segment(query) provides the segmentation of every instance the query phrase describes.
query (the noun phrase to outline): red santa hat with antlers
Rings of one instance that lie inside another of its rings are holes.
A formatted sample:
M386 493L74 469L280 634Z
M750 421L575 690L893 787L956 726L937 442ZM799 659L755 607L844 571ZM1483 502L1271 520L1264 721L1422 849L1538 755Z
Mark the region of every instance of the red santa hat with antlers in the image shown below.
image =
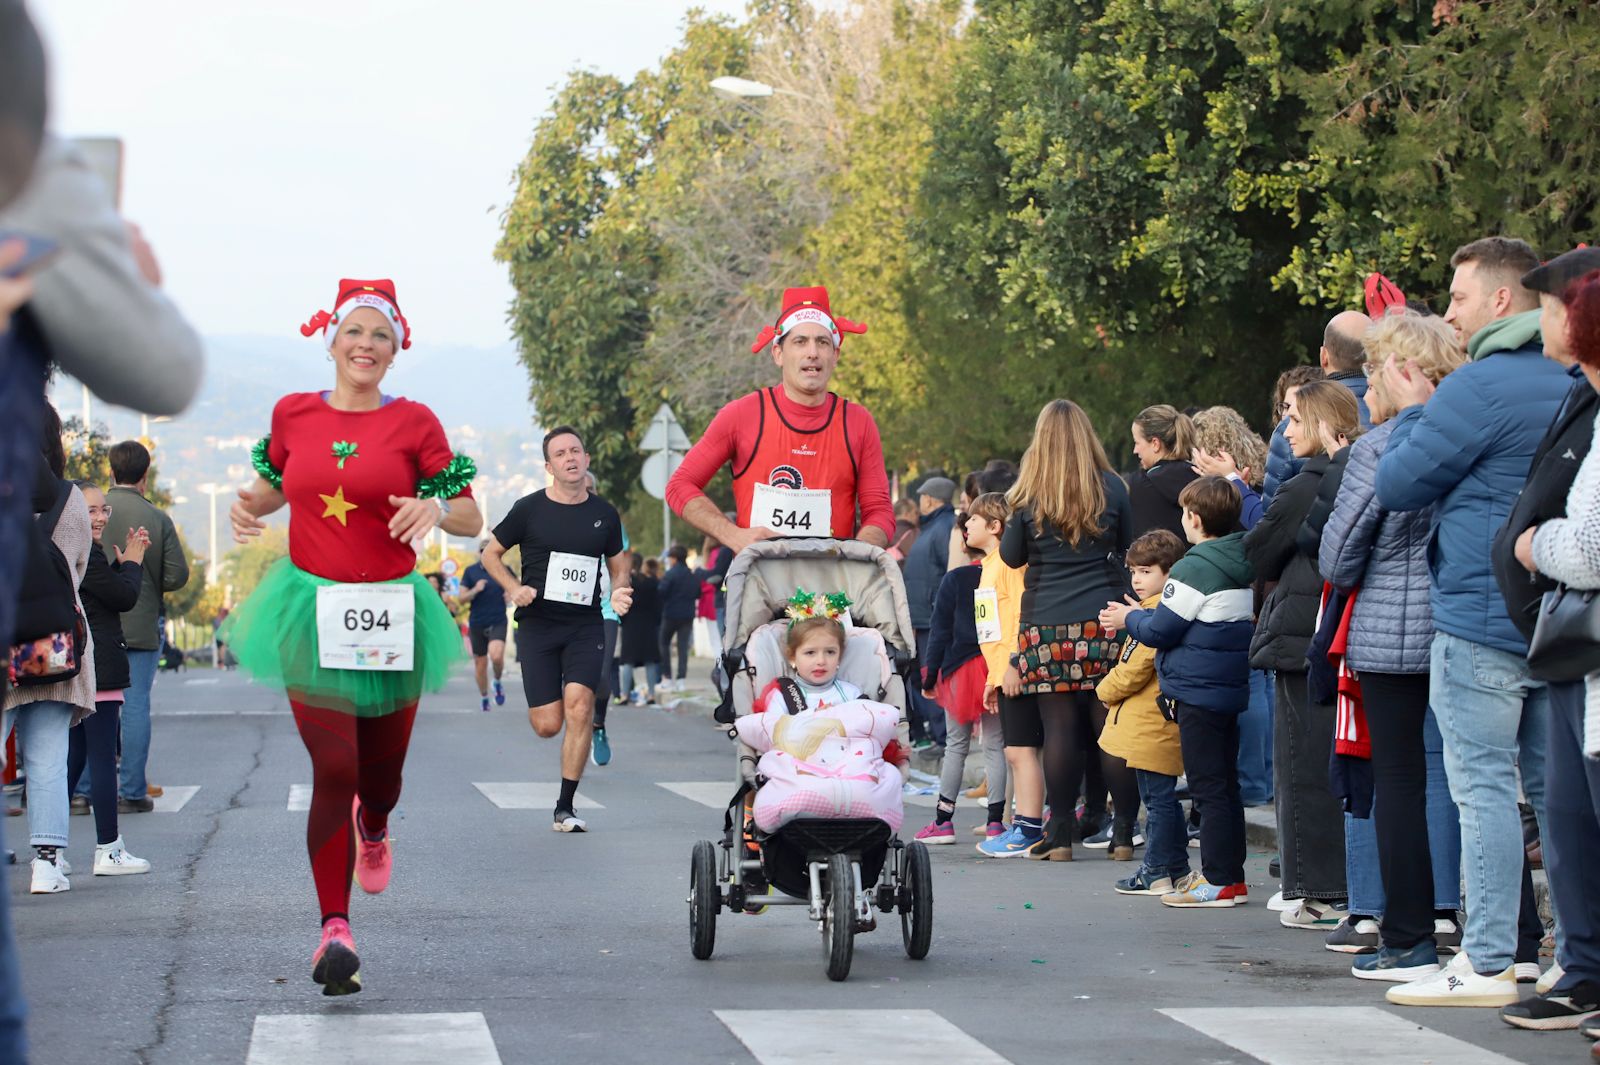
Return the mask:
M842 333L865 334L868 326L835 316L830 309L828 291L822 286L788 288L783 293L782 307L775 324L764 327L752 347L752 353L759 353L774 341L780 341L795 326L807 322L821 325L828 329L836 349L840 345Z
M341 279L333 311L319 311L306 323L300 327L301 335L309 337L321 329L326 348L331 349L339 325L352 310L365 306L376 309L389 320L395 332L397 351L411 347L411 336L408 324L399 309L393 282L388 279L365 280Z

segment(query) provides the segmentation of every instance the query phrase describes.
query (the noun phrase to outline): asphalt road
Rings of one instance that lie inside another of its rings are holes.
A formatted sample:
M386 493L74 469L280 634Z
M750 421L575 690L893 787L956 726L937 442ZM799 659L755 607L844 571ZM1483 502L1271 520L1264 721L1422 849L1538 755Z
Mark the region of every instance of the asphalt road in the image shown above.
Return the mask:
M548 796L559 778L556 741L537 741L516 703L483 715L465 673L420 713L396 818L396 874L386 895L354 897L352 917L367 990L351 998L322 998L308 976L319 928L294 787L309 782L308 761L281 696L230 674L201 671L159 678L151 774L182 808L122 819L130 849L155 863L148 877L93 878L91 821L73 818L73 890L57 896L29 896L25 864L9 872L37 1063L352 1063L803 1063L845 1061L897 1063L1322 1063L1483 1065L1587 1060L1588 1046L1577 1034L1512 1031L1487 1010L1405 1010L1384 1005L1382 987L1348 977L1348 958L1323 951L1320 936L1280 928L1265 907L1267 854L1251 854L1252 905L1228 911L1177 912L1109 889L1130 867L1081 849L1073 864L980 860L966 834L975 814L961 813L961 845L934 849L935 937L927 961L908 961L894 923L859 937L850 980L828 982L818 932L797 909L720 918L714 959L690 957L686 900L691 844L720 833L716 783L732 779L730 742L701 715L623 707L612 712L613 763L584 777L588 835L551 833ZM7 843L26 857L26 818L7 818ZM929 815L909 808L906 836Z

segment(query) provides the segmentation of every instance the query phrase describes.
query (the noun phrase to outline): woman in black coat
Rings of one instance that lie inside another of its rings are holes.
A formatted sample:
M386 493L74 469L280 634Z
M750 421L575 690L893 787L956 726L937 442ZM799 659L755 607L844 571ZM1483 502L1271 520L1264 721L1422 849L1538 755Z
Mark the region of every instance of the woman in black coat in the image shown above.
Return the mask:
M137 603L142 579L142 562L150 540L145 528L130 529L125 547L112 547L116 561L108 561L101 542L111 511L103 492L90 481L78 481L89 511L94 540L80 593L93 640L96 684L96 712L69 730L68 791L72 795L87 763L90 770L90 805L95 816L97 843L93 871L96 876L148 873L151 863L128 852L123 843L118 825L116 748L123 691L129 684L129 665L119 616Z
M621 618L621 648L617 657L622 680L620 694L631 698L634 682L634 668L643 666L646 671L646 703L656 703L656 690L660 680L660 658L661 600L659 588L659 563L654 559L645 560L641 566L639 554L633 553L634 567L632 581L634 596L630 611Z
M1309 692L1307 654L1318 624L1323 580L1318 569L1320 539L1348 454L1349 442L1360 434L1358 408L1352 393L1338 383L1316 382L1302 387L1289 402L1289 440L1296 456L1306 460L1301 472L1280 488L1262 520L1244 537L1244 548L1259 580L1274 585L1262 607L1251 646L1251 666L1275 671L1274 740L1275 799L1284 900L1297 902L1279 918L1288 927L1333 931L1341 919L1330 904L1347 897L1343 807L1328 786L1335 722L1334 704L1312 702Z

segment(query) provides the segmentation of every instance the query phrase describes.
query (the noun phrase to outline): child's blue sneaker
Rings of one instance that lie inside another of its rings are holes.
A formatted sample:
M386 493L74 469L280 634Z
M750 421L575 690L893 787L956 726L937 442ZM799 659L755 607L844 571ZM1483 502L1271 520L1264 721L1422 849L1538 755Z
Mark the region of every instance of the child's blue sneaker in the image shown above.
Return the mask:
M1032 845L1038 842L1041 837L1037 836L1025 835L1014 826L1002 835L986 840L976 845L977 851L984 856L994 858L1012 858L1025 856Z

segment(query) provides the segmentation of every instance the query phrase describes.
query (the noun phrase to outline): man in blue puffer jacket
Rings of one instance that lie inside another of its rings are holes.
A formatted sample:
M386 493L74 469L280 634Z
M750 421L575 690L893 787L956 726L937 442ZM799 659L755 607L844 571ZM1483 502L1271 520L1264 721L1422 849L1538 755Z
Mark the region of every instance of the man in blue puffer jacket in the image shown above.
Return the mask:
M1431 600L1436 633L1431 649L1430 698L1442 732L1447 776L1460 818L1468 910L1462 952L1441 972L1389 989L1388 1001L1408 1005L1502 1006L1518 1000L1514 969L1524 856L1518 802L1518 767L1525 793L1543 820L1543 765L1548 713L1547 691L1527 672L1525 639L1512 623L1493 576L1491 547L1527 476L1532 457L1569 387L1562 368L1543 357L1537 296L1521 286L1520 277L1540 262L1532 247L1519 240L1491 237L1463 246L1452 258L1451 303L1444 320L1455 327L1472 361L1433 387L1422 375L1389 365L1384 389L1402 409L1376 474L1376 498L1383 507L1397 512L1435 506L1430 546Z

